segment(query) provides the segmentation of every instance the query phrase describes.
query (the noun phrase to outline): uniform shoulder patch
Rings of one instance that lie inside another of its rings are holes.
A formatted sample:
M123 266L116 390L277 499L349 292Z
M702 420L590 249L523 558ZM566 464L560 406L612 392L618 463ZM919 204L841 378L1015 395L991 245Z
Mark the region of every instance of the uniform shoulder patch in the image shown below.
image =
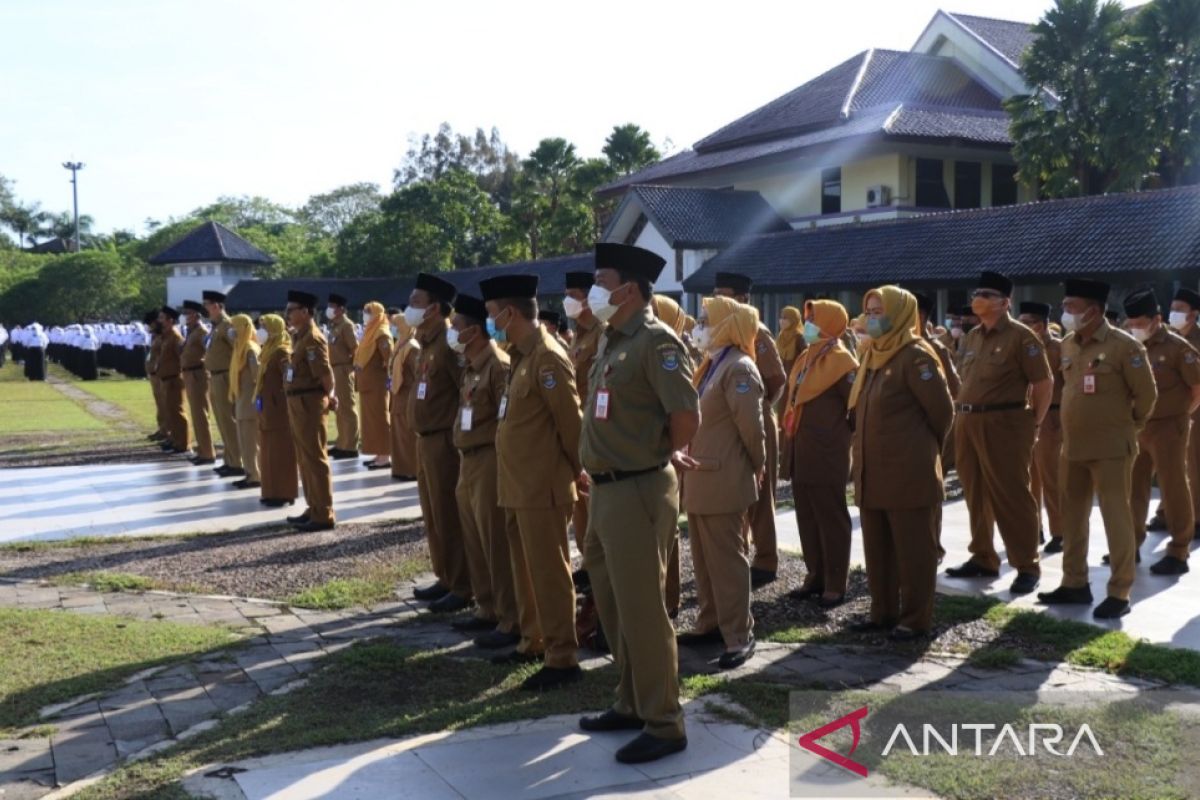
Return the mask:
M751 382L748 375L743 374L738 377L735 384L735 391L739 394L745 394L749 392L751 388Z
M1026 352L1027 356L1032 357L1036 357L1041 354L1041 350L1040 346L1035 343L1031 343L1026 347Z
M545 367L540 370L539 377L540 381L543 387L548 390L555 388L557 384L556 371L553 367Z
M760 335L761 336L757 337L755 349L757 353L765 353L768 346L764 338Z
M845 380L846 378L847 383L853 384L856 380L857 374L857 370L850 370L846 375Z
M1185 363L1190 364L1196 363L1197 359L1197 353L1193 350L1189 350L1185 352L1184 359Z
M680 355L679 348L674 342L668 343L660 344L657 349L660 366L665 370L671 372L678 370L680 365Z
M1140 352L1135 352L1131 358L1131 366L1136 369L1142 367L1145 362Z
M915 366L917 367L919 378L923 381L930 381L933 377L934 371L931 362L927 359L922 358L915 361Z

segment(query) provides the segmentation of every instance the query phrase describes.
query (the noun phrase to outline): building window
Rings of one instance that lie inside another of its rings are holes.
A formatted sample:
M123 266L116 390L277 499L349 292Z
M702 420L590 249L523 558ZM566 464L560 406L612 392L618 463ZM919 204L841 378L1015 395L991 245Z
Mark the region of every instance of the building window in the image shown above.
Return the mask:
M821 190L821 214L836 214L841 212L841 204L842 182L840 167L822 170L821 177L822 181Z
M635 245L638 239L648 223L647 216L643 213L639 215L627 236L625 238L623 243L627 245Z
M950 208L951 206L945 187L943 172L943 161L936 159L925 159L917 158L916 163L916 206L923 208Z
M1000 164L992 164L992 179L991 202L992 206L1016 205L1018 192L1016 176L1017 169L1016 165Z
M981 164L977 162L961 162L955 161L955 183L954 206L958 209L973 209L981 207L982 193L982 177Z

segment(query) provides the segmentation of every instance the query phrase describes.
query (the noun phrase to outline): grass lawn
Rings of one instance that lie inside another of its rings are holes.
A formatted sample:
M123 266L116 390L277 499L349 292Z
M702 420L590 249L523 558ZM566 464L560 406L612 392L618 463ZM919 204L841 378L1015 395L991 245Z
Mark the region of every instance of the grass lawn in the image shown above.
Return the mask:
M291 606L308 609L335 610L357 607L370 608L375 605L394 600L398 583L408 581L432 568L427 558L406 560L396 564L362 570L360 575L344 578L336 578L288 597L286 601Z
M121 376L111 376L94 381L85 382L71 379L72 384L77 388L118 407L141 429L152 431L156 425L156 409L149 381L128 379Z
M6 729L38 723L37 710L47 705L62 702L84 694L115 688L123 679L141 670L228 646L238 641L236 635L223 628L162 622L150 622L40 610L0 609L0 737Z
M9 361L0 372L0 436L43 432L92 434L105 431L108 427L104 422L94 417L77 404L43 382L28 382L22 376L21 369Z

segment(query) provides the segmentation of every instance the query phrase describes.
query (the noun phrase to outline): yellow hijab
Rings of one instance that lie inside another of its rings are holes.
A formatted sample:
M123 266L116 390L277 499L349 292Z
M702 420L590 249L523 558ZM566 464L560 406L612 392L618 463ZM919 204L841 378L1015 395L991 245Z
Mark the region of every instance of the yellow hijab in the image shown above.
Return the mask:
M357 346L354 356L354 365L359 368L365 368L376 351L377 340L382 337L391 342L391 335L388 329L388 320L384 306L378 302L373 301L366 304L363 310L371 315L371 320L364 328L362 340Z
M240 378L241 371L246 366L248 353L253 353L257 356L261 350L256 340L254 324L250 317L244 314L237 314L230 320L235 333L235 337L232 360L230 366L231 376L229 391L229 397L231 401L236 400L239 394Z
M292 351L290 338L286 329L286 324L281 316L273 314L268 314L260 318L260 324L268 333L268 339L261 351L260 358L260 367L256 383L255 396L259 398L262 394L264 379L267 366L277 352L283 352L286 358L290 357Z
M699 388L712 365L712 361L710 353L724 347L733 346L750 356L754 355L754 346L758 331L758 313L756 308L725 297L709 297L703 299L703 305L708 317L708 327L712 330L710 350L704 354L703 361L694 376L694 385Z
M870 297L877 296L882 300L885 315L891 322L891 328L879 337L868 340L860 351L862 369L858 372L849 400L848 407L854 409L865 381L866 372L883 368L900 351L914 342L930 356L940 372L942 368L937 354L921 334L916 298L913 294L896 286L889 285L870 290L864 295L863 304L864 309Z
M389 372L392 393L396 393L403 387L403 365L408 353L418 345L414 337L415 331L406 321L403 314L396 314L391 317L391 324L395 326L397 335Z
M667 296L655 294L652 298L652 308L656 317L674 330L676 334L681 336L687 328L689 317L677 303Z
M788 379L788 395L784 420L784 429L790 435L794 435L803 411L804 405L822 394L858 366L856 358L844 345L841 339L848 325L848 313L841 304L831 300L816 300L805 303L805 310L822 334L817 342L809 345L796 359Z
M796 358L797 352L797 343L802 334L802 320L800 311L792 306L787 306L782 309L780 317L785 324L781 329L776 340L777 347L782 361L786 364Z

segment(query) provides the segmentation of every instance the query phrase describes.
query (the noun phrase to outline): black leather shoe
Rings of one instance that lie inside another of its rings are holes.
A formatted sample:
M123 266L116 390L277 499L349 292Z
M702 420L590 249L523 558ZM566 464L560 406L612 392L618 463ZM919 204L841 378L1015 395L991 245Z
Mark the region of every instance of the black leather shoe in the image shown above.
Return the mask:
M688 746L686 737L678 739L665 739L643 733L621 748L616 752L615 757L618 762L629 764L644 763L657 760L669 755L683 751Z
M539 653L523 652L514 650L509 653L495 656L490 660L493 665L520 665L538 662L544 660L544 655Z
M1146 529L1149 531L1165 531L1168 529L1166 519L1162 514L1156 513L1146 524Z
M513 632L505 633L498 630L493 630L476 637L473 641L474 645L482 649L499 649L515 645L519 642L521 638L519 633Z
M894 627L894 623L884 622L876 622L868 619L862 620L852 623L848 626L848 630L855 633L872 633L890 629Z
M1157 575L1172 576L1176 576L1188 573L1190 569L1186 561L1168 555L1149 567L1150 571Z
M572 581L577 592L585 591L590 589L590 578L586 569L581 568L572 572Z
M949 577L958 578L996 578L999 574L998 570L990 570L986 569L972 561L969 560L960 566L947 568L944 573Z
M416 480L415 476L400 475L393 473L391 477L393 480L401 482L412 482Z
M380 464L371 462L364 462L364 465L367 470L371 471L383 469L390 469L392 464L388 463Z
M260 498L260 503L268 507L275 508L287 506L294 504L294 500L278 498Z
M817 604L820 608L827 609L831 609L842 605L845 601L846 597L844 593L831 598L827 598L822 596L817 600Z
M746 644L736 650L731 651L727 651L721 655L718 661L718 667L721 669L734 669L743 665L754 654L756 643L752 637Z
M452 592L448 592L438 599L430 603L429 610L436 613L450 613L459 611L469 607L472 604L467 599L460 597Z
M1061 553L1063 550L1063 541L1062 537L1052 537L1042 550L1046 554L1052 554Z
M164 452L171 452L175 450L174 446L169 442L165 442L160 445L160 449Z
M611 709L609 709L598 715L580 717L579 726L582 730L590 732L607 732L625 730L641 730L644 726L644 722L639 717L622 715Z
M486 631L494 629L497 623L497 620L489 620L477 617L471 617L470 619L453 622L450 626L455 630L461 632L475 632Z
M1086 605L1092 605L1093 597L1089 586L1077 587L1070 587L1061 586L1049 592L1040 592L1037 596L1038 602L1045 605L1075 604Z
M1010 586L1010 593L1016 595L1024 595L1033 592L1037 587L1040 580L1039 576L1031 573L1019 573Z
M751 586L753 590L769 584L775 581L777 577L777 572L752 567L750 571L751 575Z
M216 470L218 475L221 477L244 477L246 474L244 469L240 468L234 468L226 466L222 466Z
M1104 565L1108 565L1111 563L1110 554L1105 554L1102 558L1102 562ZM1140 549L1135 551L1135 562L1139 564L1141 563Z
M257 481L252 481L248 479L243 479L241 480L235 481L230 485L234 488L240 490L256 488L261 488L261 483Z
M296 530L300 532L313 532L326 531L335 529L336 525L335 521L319 522L311 521L300 523L295 526Z
M1093 617L1099 619L1115 619L1129 613L1130 606L1128 601L1112 597L1106 597L1093 611Z
M215 459L211 458L192 458L191 463L195 466L201 466L210 465L215 463Z
M182 448L164 447L164 452L171 454L183 454L189 452L187 448Z
M789 592L787 596L793 599L802 600L810 599L818 597L824 593L823 587L812 585L801 585L803 586Z
M335 460L355 459L359 457L359 452L356 450L335 450L329 455Z
M307 511L300 515L286 517L286 522L293 525L301 524L309 522L311 518Z
M676 635L677 645L688 647L723 642L723 638L719 629L715 629L705 632L688 632Z
M898 642L912 642L921 639L927 634L921 631L917 631L910 629L897 626L889 633L888 637L891 641Z
M413 598L422 601L430 601L439 599L449 592L448 587L436 582L428 586L416 588L413 592Z
M555 688L582 680L583 674L579 665L569 667L559 668L544 666L531 676L521 683L520 689L528 691L541 691Z
M167 438L166 434L160 432L156 432L147 436L148 441L160 441Z

